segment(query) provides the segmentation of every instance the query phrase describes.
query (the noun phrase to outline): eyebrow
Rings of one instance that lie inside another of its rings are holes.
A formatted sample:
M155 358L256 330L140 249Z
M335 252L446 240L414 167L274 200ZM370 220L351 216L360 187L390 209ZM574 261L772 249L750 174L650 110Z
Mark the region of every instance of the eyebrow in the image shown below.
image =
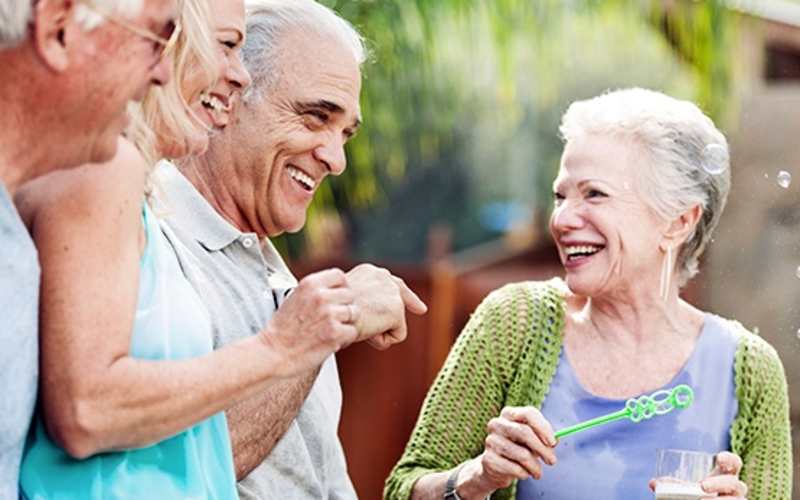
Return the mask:
M297 103L297 107L302 111L312 109L321 109L331 113L342 114L346 112L341 106L334 102L323 99L319 99L321 100L302 102ZM361 126L362 122L361 117L357 117L351 126L354 132Z
M593 178L588 178L590 179L584 179L580 181L577 183L578 187L582 187L588 184L594 183L612 188L614 187L612 184L602 180Z
M598 179L592 178L587 179L583 179L577 182L576 185L578 188L582 188L588 184L596 183L597 184L607 186L613 189L613 185L605 181ZM554 193L558 188L563 186L564 182L554 181L552 185Z

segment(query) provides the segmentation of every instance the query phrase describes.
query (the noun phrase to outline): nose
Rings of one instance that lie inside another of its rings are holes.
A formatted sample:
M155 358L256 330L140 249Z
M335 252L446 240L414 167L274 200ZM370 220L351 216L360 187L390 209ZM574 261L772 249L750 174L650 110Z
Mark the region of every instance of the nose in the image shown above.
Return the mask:
M241 56L238 54L231 59L233 59L229 65L226 77L231 84L240 91L244 91L252 82L251 76L245 67L242 61Z
M329 141L320 145L314 149L314 156L316 160L323 163L331 174L337 176L343 173L346 168L346 156L344 147L345 141L341 138L337 140L335 137L331 137Z
M164 57L151 69L150 81L153 85L160 86L166 85L172 77L173 60L172 57Z
M584 219L580 212L580 207L574 203L564 199L554 210L551 216L551 226L555 231L564 232L571 230L580 229L584 223Z

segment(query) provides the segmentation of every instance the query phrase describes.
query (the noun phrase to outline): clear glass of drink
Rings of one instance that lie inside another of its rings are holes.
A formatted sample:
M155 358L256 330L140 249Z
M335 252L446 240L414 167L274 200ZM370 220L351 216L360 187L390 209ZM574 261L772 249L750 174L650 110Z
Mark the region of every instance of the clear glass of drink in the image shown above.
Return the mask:
M685 450L664 449L657 451L656 481L655 494L656 500L698 500L709 497L702 489L700 482L711 473L715 465L715 456L709 453Z

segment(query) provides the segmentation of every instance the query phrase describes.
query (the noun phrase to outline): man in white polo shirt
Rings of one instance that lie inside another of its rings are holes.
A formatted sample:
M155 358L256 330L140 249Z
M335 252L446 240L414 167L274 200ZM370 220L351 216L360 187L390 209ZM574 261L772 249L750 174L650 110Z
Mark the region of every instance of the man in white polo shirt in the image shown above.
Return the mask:
M186 275L199 291L213 318L216 347L266 328L279 305L285 318L304 287L286 295L298 284L268 239L282 233L299 231L305 223L307 209L319 185L329 175L342 175L346 166L344 144L355 134L361 121L359 99L361 84L360 67L366 56L361 37L348 23L314 0L250 0L244 61L254 80L228 126L213 136L208 154L175 168L163 165L158 174L166 205L166 221L175 237L173 242ZM334 356L330 356L317 371L279 385L227 412L242 499L356 499L337 434L342 398ZM362 338L383 349L406 336L405 311L422 314L427 308L400 279L374 266L362 265L347 273L347 284L357 295L352 319Z

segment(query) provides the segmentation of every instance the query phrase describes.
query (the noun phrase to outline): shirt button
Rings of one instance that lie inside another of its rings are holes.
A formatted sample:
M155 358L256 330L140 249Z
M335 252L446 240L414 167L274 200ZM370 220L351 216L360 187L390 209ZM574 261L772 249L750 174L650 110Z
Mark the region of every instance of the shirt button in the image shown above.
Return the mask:
M252 238L248 237L246 238L244 238L242 243L244 247L248 249L252 247L254 243Z

